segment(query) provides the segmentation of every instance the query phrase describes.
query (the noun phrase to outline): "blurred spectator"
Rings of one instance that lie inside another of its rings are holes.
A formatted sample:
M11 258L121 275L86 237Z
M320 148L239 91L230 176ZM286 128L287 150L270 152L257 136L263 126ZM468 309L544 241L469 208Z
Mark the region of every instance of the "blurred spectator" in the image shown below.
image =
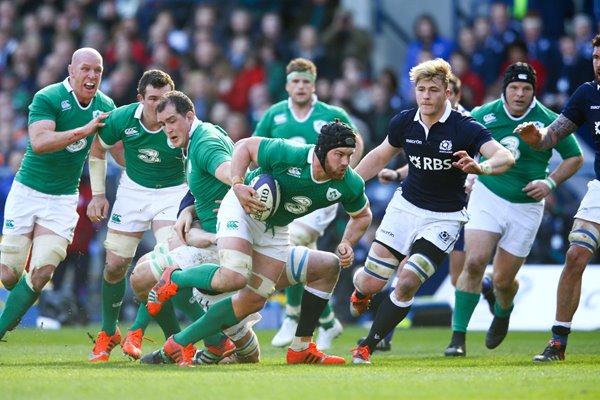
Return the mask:
M329 71L330 67L326 60L325 49L320 41L317 29L311 25L307 25L300 26L296 39L292 45L292 58L304 58L313 62L317 68L319 76L330 76L333 71Z
M413 41L409 43L402 76L402 92L404 98L414 100L414 94L413 86L409 79L409 73L410 69L422 61L423 50L431 54L430 58L443 58L448 60L455 47L455 43L451 40L440 35L438 29L435 19L429 14L424 14L417 17L413 26L413 33L414 37Z
M459 78L462 83L462 98L461 102L465 108L470 110L476 106L483 104L485 93L485 86L481 78L470 69L469 62L466 56L460 52L453 52L450 58L450 63L452 68L452 72Z
M214 94L214 88L209 76L201 70L192 70L185 75L183 90L193 102L196 115L200 120L208 120L209 112L215 101Z
M266 84L262 83L254 84L250 89L249 94L249 107L248 114L250 122L250 128L253 132L258 122L262 117L264 113L273 103L271 100L268 89Z
M543 23L541 17L535 13L528 13L522 21L524 42L527 48L527 52L529 60L538 60L542 66L544 66L547 72L547 77L546 81L553 79L558 73L560 58L557 45L554 41L542 36L543 28ZM547 89L547 86L542 86L544 82L538 82L538 93L544 94Z
M272 47L282 60L290 60L292 56L292 52L289 44L290 40L286 35L282 27L281 15L271 12L264 14L261 20L260 41L264 44L270 45Z
M15 176L21 164L24 154L24 149L13 149L8 153L7 162L7 168L3 168L0 174L0 220L4 221L4 209L6 200ZM3 224L0 228L0 237L2 233Z
M573 30L575 37L576 45L578 53L585 59L591 61L593 49L591 45L591 41L595 34L595 30L590 16L583 14L577 14L573 20Z
M371 34L365 30L354 26L352 13L340 7L336 13L332 23L323 33L322 40L326 50L326 57L327 61L332 67L333 71L323 71L332 75L325 75L326 78L333 78L341 74L341 65L344 58L349 57L355 57L361 61L368 69L369 65L372 46ZM324 75L320 71L319 75Z
M226 117L225 123L223 127L228 134L234 142L236 142L241 139L249 137L251 133L249 125L247 119L244 114L237 112L232 112Z
M371 86L369 91L372 108L367 115L366 121L369 127L370 135L368 138L363 133L363 138L365 142L365 154L380 144L384 140L387 135L387 130L389 122L396 112L391 105L391 100L392 94L387 86L377 81Z

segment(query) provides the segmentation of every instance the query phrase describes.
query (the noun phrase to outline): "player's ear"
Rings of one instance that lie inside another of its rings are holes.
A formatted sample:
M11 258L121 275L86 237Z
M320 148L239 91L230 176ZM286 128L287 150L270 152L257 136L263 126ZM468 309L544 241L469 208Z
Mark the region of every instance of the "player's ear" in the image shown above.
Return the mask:
M193 121L195 117L195 115L193 111L188 111L185 116L187 121L191 124Z

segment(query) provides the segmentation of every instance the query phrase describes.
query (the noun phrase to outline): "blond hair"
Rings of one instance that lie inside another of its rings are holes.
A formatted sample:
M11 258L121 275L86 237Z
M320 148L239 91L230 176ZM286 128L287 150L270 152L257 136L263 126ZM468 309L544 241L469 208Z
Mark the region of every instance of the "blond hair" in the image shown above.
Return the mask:
M293 72L303 72L312 75L316 78L317 74L317 69L314 63L308 59L302 58L295 58L289 62L286 68L286 75L287 75Z
M431 80L438 77L442 82L444 89L447 89L451 73L452 73L450 64L446 61L440 58L436 58L436 59L423 62L412 68L411 69L409 75L412 82L416 84L422 80Z

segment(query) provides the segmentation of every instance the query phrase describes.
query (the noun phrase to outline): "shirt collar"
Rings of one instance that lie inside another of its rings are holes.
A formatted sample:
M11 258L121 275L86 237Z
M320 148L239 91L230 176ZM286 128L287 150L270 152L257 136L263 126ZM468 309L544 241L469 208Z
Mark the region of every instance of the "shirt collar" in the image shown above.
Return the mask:
M444 112L442 116L438 122L443 123L447 120L451 113L452 109L451 104L449 100L445 100L445 108ZM420 108L418 108L414 118L414 121L420 122L422 123L420 116Z

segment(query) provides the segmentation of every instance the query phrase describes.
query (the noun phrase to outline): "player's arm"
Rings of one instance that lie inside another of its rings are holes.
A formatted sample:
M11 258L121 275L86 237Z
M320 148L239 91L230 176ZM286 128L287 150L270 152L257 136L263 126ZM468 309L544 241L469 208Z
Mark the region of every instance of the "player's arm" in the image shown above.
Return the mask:
M472 158L466 151L462 150L452 154L460 159L452 163L453 167L460 169L467 174L486 175L499 175L505 172L514 166L515 162L514 158L511 152L495 140L491 140L480 146L480 153L487 159L480 164Z
M563 160L546 179L535 180L526 185L523 189L529 196L539 201L546 197L552 190L575 174L583 164L584 159L582 155L569 157Z
M56 123L52 120L41 120L31 123L28 129L29 137L33 151L37 154L43 154L55 152L62 150L71 144L77 141L93 134L101 127L105 126L104 121L109 114L105 112L94 118L84 126L65 131L56 131Z
M406 178L408 174L409 169L408 164L406 164L399 168L395 169L391 169L385 168L380 171L377 176L380 183L387 184L395 181L399 182Z
M231 177L232 179L231 170L231 163L230 161L226 161L219 165L216 169L214 174L216 178L227 185L232 185L232 182Z
M364 208L356 213L349 214L350 218L343 235L342 239L337 248L338 253L340 260L340 266L344 268L351 266L354 260L354 255L353 248L368 229L372 219L372 215L368 201Z
M89 167L90 181L92 193L92 198L87 208L87 217L94 223L104 219L108 216L109 204L105 195L106 185L106 174L107 166L106 153L109 146L103 143L99 137L95 136L90 150L89 161Z
M258 166L258 153L260 144L264 139L260 137L252 137L239 140L235 145L232 156L230 169L231 183L233 189L245 212L248 214L254 213L259 210L264 210L264 204L258 198L255 191L252 187L244 185L244 177L248 168L252 162Z
M363 179L365 182L377 175L389 162L392 158L400 153L402 149L392 146L386 138L380 145L368 153L359 163L355 170Z
M525 142L537 150L545 150L553 147L570 134L574 132L579 126L561 114L546 128L538 128L531 122L522 123L515 128L513 132L520 135Z

